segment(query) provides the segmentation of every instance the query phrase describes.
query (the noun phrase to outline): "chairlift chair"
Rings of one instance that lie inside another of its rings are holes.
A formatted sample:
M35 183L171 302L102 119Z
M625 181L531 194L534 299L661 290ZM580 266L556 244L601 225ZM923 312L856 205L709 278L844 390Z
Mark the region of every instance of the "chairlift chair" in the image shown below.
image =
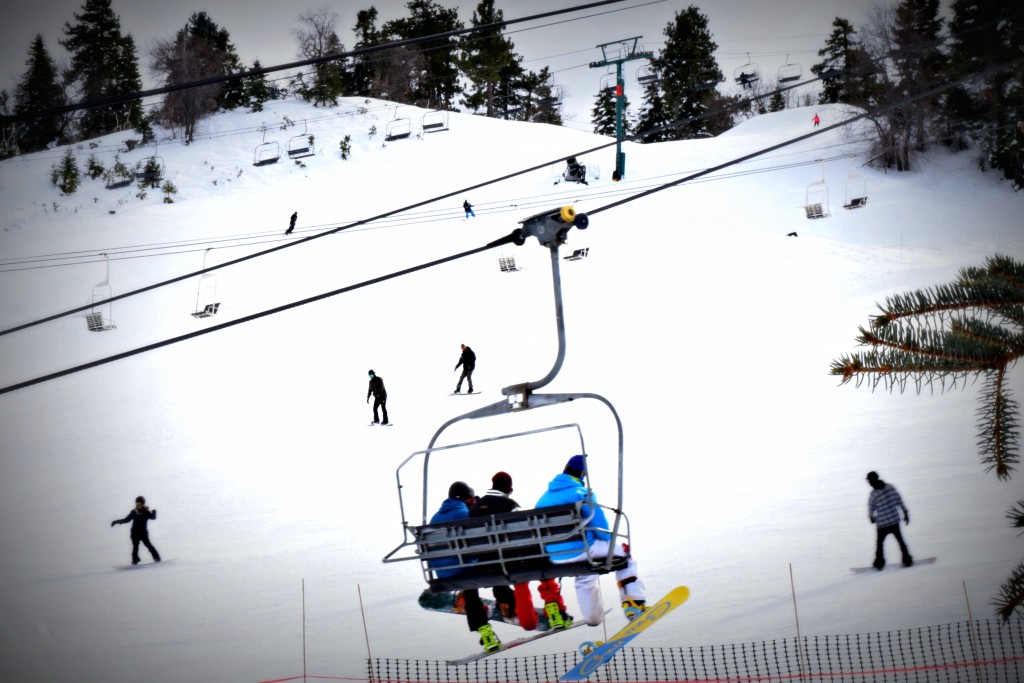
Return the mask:
M757 64L750 61L749 53L747 53L748 62L738 67L734 70L734 78L735 82L745 89L751 89L755 83L760 80L759 68Z
M827 186L825 182L824 171L824 161L818 161L821 165L821 177L807 186L804 205L806 217L811 220L825 218L830 217Z
M607 93L613 96L615 96L617 92L617 75L614 73L607 73L602 75L600 79L599 92L603 93Z
M106 276L104 280L93 287L89 298L90 310L85 316L88 330L95 332L111 330L117 328L112 319L112 304L110 300L112 296L112 289L109 283L109 276L110 270L108 253L101 253L105 260Z
M618 499L614 505L602 505L609 517L610 547L629 542L629 523L622 506L623 438L622 423L612 403L595 393L536 394L556 377L562 365L566 349L558 251L572 227L586 229L589 219L568 206L536 214L521 222L522 226L501 241L521 245L532 235L549 250L553 282L558 350L553 368L541 380L511 385L502 389L503 399L448 420L435 432L426 449L412 453L396 468L396 479L404 540L382 559L386 563L418 559L430 592L454 591L562 577L609 573L621 567L627 558L597 557L570 564L554 564L545 545L565 541L580 541L586 546L586 529L594 513L585 514L581 503L545 508L536 508L428 525L428 506L430 490L430 461L465 449L568 430L579 437L579 452L588 458L579 424L559 424L443 446L437 444L445 430L458 422L518 413L554 405L574 406L587 399L598 401L610 410L618 432ZM422 478L422 496L418 522L408 519L403 478L411 473ZM438 569L459 571L453 576L438 576ZM585 485L592 484L588 465ZM412 463L422 467L406 469Z
M299 159L315 155L315 150L313 142L313 136L309 135L306 125L306 119L303 120L304 128L303 133L290 138L287 144L287 152L289 159Z
M397 118L386 123L385 137L384 141L387 142L408 138L412 132L412 125L410 119L406 118Z
M503 256L505 255L499 257L499 267L501 272L509 273L522 271L521 267L517 266L516 261L514 256Z
M802 76L802 66L798 63L789 63L787 54L786 63L778 69L777 79L779 83L785 83L799 80Z
M660 82L661 78L660 73L651 66L649 65L640 66L637 72L637 80L640 85L646 85Z
M441 132L449 130L449 118L447 110L436 110L424 113L421 119L421 129L424 134L430 133Z
M155 186L161 181L164 164L162 157L154 155L138 161L135 167L134 174L135 180L154 186Z
M846 183L843 208L848 209L862 208L866 205L868 198L866 188L866 181L863 175L854 173L852 167Z
M263 127L263 142L255 147L253 166L263 166L273 164L277 162L281 155L281 149L279 143L275 141L266 141L266 133L267 129Z
M203 260L203 273L199 279L194 310L191 315L196 318L206 318L215 315L219 309L220 303L216 301L217 277L215 274L205 272L207 257L212 248L208 248L204 253Z

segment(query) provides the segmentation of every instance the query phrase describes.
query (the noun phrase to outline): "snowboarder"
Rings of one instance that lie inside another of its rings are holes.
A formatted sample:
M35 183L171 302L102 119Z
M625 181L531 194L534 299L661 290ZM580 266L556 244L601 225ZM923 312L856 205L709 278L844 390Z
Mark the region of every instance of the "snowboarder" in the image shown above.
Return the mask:
M476 217L471 204L466 200L463 205L465 213L465 218L467 219L471 217Z
M374 370L368 370L369 380L367 398L367 403L372 393L374 397L373 412L373 425L382 422L378 416L378 407L381 411L384 425L390 424L386 407L387 393L382 378L376 376Z
M579 562L591 558L604 558L612 551L616 557L628 557L628 566L615 572L623 609L628 620L632 621L647 609L643 583L639 580L636 563L625 544L620 543L614 548L610 547L611 534L602 530L609 528L603 509L597 503L596 497L583 482L586 475L585 457L581 455L574 455L566 464L562 473L555 476L548 485L548 489L537 502L536 508L555 506L585 500L582 511L584 517L589 516L593 508L593 517L587 527L587 545L580 541L564 541L546 545L546 550L555 564ZM575 585L579 605L587 624L595 626L601 623L603 618L598 575L590 574L575 577Z
M455 368L456 372L461 365L463 370L454 393L461 393L461 388L463 380L467 380L468 384L468 392L473 394L472 374L475 368L476 355L471 348L462 343L461 348L462 352L459 360Z
M902 536L900 526L900 510L902 510L904 523L909 525L909 511L895 487L880 479L876 472L870 471L866 478L872 488L868 501L870 521L876 524L877 531L876 552L873 564L876 570L882 570L885 565L883 544L889 534L894 535L900 547L903 566L910 567L913 563L913 559Z
M477 517L514 511L520 509L519 504L509 496L513 492L511 475L503 471L499 471L492 478L492 487L470 508L470 517ZM515 585L514 591L505 586L493 587L495 599L503 613L509 606L514 605L516 615L520 625L526 630L536 629L536 615L528 582ZM573 617L568 613L556 579L546 579L541 581L538 590L544 602L544 609L551 629L561 629L569 627L573 622Z
M819 116L816 112L812 120L813 122L813 127L818 127L820 123L820 118Z
M501 643L490 624L487 611L480 598L478 589L465 589L463 593L466 614L469 630L480 635L480 643L486 652L492 652L500 649ZM465 519L470 517L470 507L476 503L475 493L469 485L461 481L456 481L450 485L447 497L439 509L430 519L431 524ZM443 558L430 561L430 565L435 571L438 578L449 578L462 572L462 568L440 569L438 568L458 563L457 558ZM495 597L500 606L503 602L507 610L514 602L514 598L507 594L513 592L505 585L503 593L495 588Z
M289 226L284 235L290 235L293 231L295 227L297 219L297 212L293 212L290 218Z
M139 547L140 543L144 544L152 556L154 562L160 563L161 558L157 550L152 544L149 539L147 525L149 520L155 520L157 516L156 509L150 510L143 496L138 496L135 500L135 508L131 510L125 518L112 521L110 526L132 522L130 536L133 548L132 553L132 565L136 565L140 562L139 553Z

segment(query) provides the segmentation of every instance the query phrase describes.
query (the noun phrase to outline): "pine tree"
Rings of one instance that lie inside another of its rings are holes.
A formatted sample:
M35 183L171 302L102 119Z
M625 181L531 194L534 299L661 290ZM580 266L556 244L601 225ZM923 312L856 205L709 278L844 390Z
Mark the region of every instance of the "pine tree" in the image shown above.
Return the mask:
M472 84L472 91L460 102L473 111L483 109L486 116L494 117L496 109L496 96L501 94L500 89L503 77L509 73L510 67L517 67L521 74L521 58L515 53L512 41L501 35L502 26L462 37L459 41L460 52L458 60L459 67ZM494 0L481 0L471 18L473 27L501 22L503 18L503 12L494 8Z
M661 76L659 81L646 85L643 108L638 125L641 130L663 126L671 122L689 119L706 114L715 95L714 88L707 85L723 80L723 75L714 57L717 46L708 27L708 18L693 4L677 14L664 30L666 44L651 61L651 65ZM719 133L707 118L663 130L657 136L644 138L644 142L699 138Z
M950 113L967 121L966 127L981 144L981 166L998 169L1017 191L1024 187L1024 66L1018 64L1011 68L1002 69L981 79L973 80L948 99L947 106ZM951 21L952 46L950 78L956 79L1019 59L1024 47L1024 20L1019 13L1006 12L1006 4L997 0L953 0Z
M80 14L74 14L76 24L64 23L63 32L67 38L59 42L71 55L70 80L78 86L83 100L88 102L132 94L141 90L142 85L133 38L121 34L119 18L111 10L111 0L85 0ZM88 138L137 125L143 115L140 100L133 99L117 104L85 109L78 123L80 137Z
M80 170L76 158L69 146L63 156L51 169L51 183L59 189L62 195L67 196L73 194L77 191L80 181Z
M987 259L984 266L961 269L956 280L949 284L888 297L881 313L859 330L858 343L872 347L867 351L843 356L832 363L831 372L847 382L904 391L909 381L920 391L923 386L955 387L977 377L983 381L979 406L976 415L981 462L1001 480L1009 480L1018 460L1020 406L1009 390L1008 370L1024 355L1024 264L1006 256L997 255ZM998 614L1007 619L1024 604L1024 562L1007 579L994 603ZM1014 527L1024 526L1024 508L1008 512Z
M374 95L373 85L379 80L378 73L380 66L378 59L380 53L373 53L362 56L358 56L353 59L352 72L350 86L352 93L357 96L365 97ZM374 47L381 44L382 37L376 25L378 11L373 7L357 12L357 20L353 30L357 38L355 45L356 50Z
M820 104L833 104L841 102L862 106L869 104L876 73L871 64L864 46L856 37L857 32L852 23L845 19L836 16L833 22L833 32L826 41L825 47L818 51L818 55L824 57L823 61L810 67L813 74L823 77L823 88L819 100Z
M20 115L48 111L64 105L64 92L58 81L57 69L45 46L42 35L38 33L28 51L27 69L15 91L15 112ZM43 149L50 143L56 141L60 142L63 135L63 118L58 114L40 114L19 123L17 127L18 146L24 153Z
M252 112L262 111L264 103L272 98L272 92L268 85L264 74L253 74L245 78L245 94L246 102ZM263 68L259 60L257 58L252 65L251 70L256 71Z
M616 137L616 98L613 92L606 89L600 92L595 98L595 103L591 113L591 122L594 126L594 133L612 137ZM627 97L623 94L623 137L630 135L632 131L628 113L630 104Z
M417 78L410 70L406 71L411 93L411 104L438 109L447 109L451 107L455 97L462 92L458 67L452 57L453 51L459 43L451 38L439 38L408 48L410 60L406 64L422 61L426 67L426 75ZM410 13L408 17L387 22L382 28L382 34L388 39L406 40L451 32L465 27L458 17L458 9L447 9L430 0L411 0L405 5Z

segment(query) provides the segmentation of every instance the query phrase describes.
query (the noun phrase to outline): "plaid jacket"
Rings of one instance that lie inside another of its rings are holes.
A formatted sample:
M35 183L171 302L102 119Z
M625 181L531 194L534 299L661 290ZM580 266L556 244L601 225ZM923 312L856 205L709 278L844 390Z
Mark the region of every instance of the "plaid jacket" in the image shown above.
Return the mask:
M906 515L907 509L896 489L890 484L886 484L883 488L873 490L869 497L869 517L879 527L898 525L900 521L900 509Z

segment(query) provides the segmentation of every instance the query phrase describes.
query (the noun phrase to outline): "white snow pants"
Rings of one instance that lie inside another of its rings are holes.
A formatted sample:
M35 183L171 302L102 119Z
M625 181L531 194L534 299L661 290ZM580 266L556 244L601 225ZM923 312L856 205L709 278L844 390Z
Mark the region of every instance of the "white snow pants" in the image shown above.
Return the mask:
M595 626L603 621L603 604L600 593L599 575L591 574L575 577L575 586L577 599L583 618L588 625ZM626 567L616 571L616 578L618 582L620 601L625 601L627 598L640 601L645 600L644 585L639 579L635 560L631 556ZM567 559L553 560L554 564L562 564L583 561L587 559L599 559L606 558L610 549L608 540L596 540L589 547L587 552ZM617 544L614 549L614 556L623 557L628 555L623 544Z

